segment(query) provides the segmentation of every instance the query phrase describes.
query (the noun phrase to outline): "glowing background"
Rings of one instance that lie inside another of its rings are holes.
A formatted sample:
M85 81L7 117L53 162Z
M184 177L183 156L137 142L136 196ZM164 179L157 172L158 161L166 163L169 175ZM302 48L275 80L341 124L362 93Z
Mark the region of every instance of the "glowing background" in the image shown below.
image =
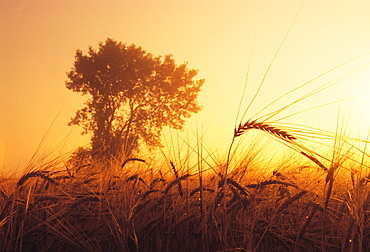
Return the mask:
M66 72L72 67L76 48L86 52L89 45L97 48L98 42L110 37L128 44L134 43L155 55L173 54L177 63L188 61L188 67L200 70L197 78L205 78L206 82L199 98L204 110L187 123L186 130L195 131L195 125L203 125L205 142L221 150L228 144L232 136L235 119L247 72L249 57L253 54L249 77L248 91L242 109L246 107L269 65L276 51L298 12L302 2L295 0L111 0L104 1L93 0L0 0L0 161L0 166L5 170L23 169L56 117L45 143L44 151L62 144L61 152L65 152L86 142L88 138L79 136L80 129L65 126L86 98L65 89ZM303 83L350 59L370 51L370 1L343 1L307 0L270 70L259 96L246 119L274 99ZM366 68L332 88L292 108L289 112L293 113L338 99L370 92L370 69ZM287 120L334 131L338 112L338 105L314 110ZM367 123L370 119L370 106L369 95L344 103L341 109L353 117L354 124L349 126L358 137L358 124L367 135ZM301 94L337 77L349 70L370 62L370 57L366 56L334 72L329 77L305 90ZM280 105L290 104L297 96L293 95L283 100Z

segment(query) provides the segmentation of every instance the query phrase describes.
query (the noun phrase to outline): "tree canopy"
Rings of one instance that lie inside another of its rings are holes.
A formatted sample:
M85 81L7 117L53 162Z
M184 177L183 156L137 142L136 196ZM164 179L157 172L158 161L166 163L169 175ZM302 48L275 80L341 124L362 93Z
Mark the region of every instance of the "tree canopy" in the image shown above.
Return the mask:
M201 108L196 99L205 79L193 80L198 73L197 70L187 68L187 63L176 65L172 55L160 56L154 56L134 44L128 45L109 38L104 42L99 42L99 50L95 50L90 46L87 54L83 54L81 50L76 50L74 65L67 75L66 87L70 90L89 96L83 108L78 110L68 125L79 125L83 127L83 133L91 133L91 152L93 156L117 157L121 155L129 156L142 143L150 147L156 147L161 146L160 138L163 127L168 126L174 129L182 129L186 119L190 117L192 113L198 113Z

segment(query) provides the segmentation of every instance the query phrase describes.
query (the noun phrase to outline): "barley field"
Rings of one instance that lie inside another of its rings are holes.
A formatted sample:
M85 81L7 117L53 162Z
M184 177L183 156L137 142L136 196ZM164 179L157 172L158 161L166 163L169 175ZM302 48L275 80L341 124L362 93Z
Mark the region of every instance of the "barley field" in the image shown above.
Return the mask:
M189 147L191 154L181 160L163 159L161 163L150 162L144 158L132 158L120 163L104 164L83 160L79 163L69 163L66 157L40 161L37 167L24 173L20 178L2 178L0 182L0 243L3 251L368 251L370 247L370 227L368 219L370 212L368 155L365 144L362 150L354 141L337 134L332 136L334 144L329 155L324 155L304 147L299 141L303 131L291 131L264 122L248 121L235 128L234 141L254 132L286 145L293 154L267 158L263 148L253 144L240 155L231 150L226 161L222 162L199 151L202 146ZM188 162L191 155L196 157L193 165Z

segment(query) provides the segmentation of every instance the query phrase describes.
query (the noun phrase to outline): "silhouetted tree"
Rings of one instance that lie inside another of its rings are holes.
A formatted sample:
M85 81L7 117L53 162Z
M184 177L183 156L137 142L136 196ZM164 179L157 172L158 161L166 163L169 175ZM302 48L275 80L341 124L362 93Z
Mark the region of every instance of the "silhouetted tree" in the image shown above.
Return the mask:
M90 46L87 56L83 54L81 50L77 50L73 67L67 74L66 87L75 92L90 96L83 108L77 111L75 117L70 120L69 125L79 125L84 127L84 133L92 132L91 143L91 153L93 157L117 157L122 154L127 157L143 143L152 147L161 146L160 139L162 127L168 126L174 129L182 129L186 118L190 117L192 113L198 113L201 109L197 101L198 94L204 82L204 79L196 80L192 79L197 75L198 71L193 69L189 70L186 63L177 66L171 55L166 55L163 60L161 56L155 57L141 48L134 45L127 45L109 38L104 43L100 41L98 52Z

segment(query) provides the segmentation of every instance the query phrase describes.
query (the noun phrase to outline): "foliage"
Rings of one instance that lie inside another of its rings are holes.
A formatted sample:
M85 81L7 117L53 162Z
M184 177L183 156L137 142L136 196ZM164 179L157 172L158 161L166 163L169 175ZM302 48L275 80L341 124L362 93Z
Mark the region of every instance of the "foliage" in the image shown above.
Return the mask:
M192 113L198 113L201 109L197 101L198 94L205 80L193 80L199 71L187 68L187 64L176 65L171 55L166 55L163 59L159 56L156 57L133 44L127 45L109 38L104 43L100 42L98 52L90 46L87 56L80 50L76 51L74 66L67 74L66 87L70 90L86 95L90 95L83 108L77 111L75 116L68 125L82 125L85 133L91 132L92 154L96 156L103 156L110 155L117 158L123 151L125 156L129 156L133 150L137 150L141 142L150 147L161 146L160 139L162 127L168 126L174 129L182 129L186 118L190 117Z
M76 170L80 169L80 167L84 167L85 166L90 165L91 159L91 149L86 147L87 148L79 147L69 156L69 158L67 162L67 166L71 167Z

